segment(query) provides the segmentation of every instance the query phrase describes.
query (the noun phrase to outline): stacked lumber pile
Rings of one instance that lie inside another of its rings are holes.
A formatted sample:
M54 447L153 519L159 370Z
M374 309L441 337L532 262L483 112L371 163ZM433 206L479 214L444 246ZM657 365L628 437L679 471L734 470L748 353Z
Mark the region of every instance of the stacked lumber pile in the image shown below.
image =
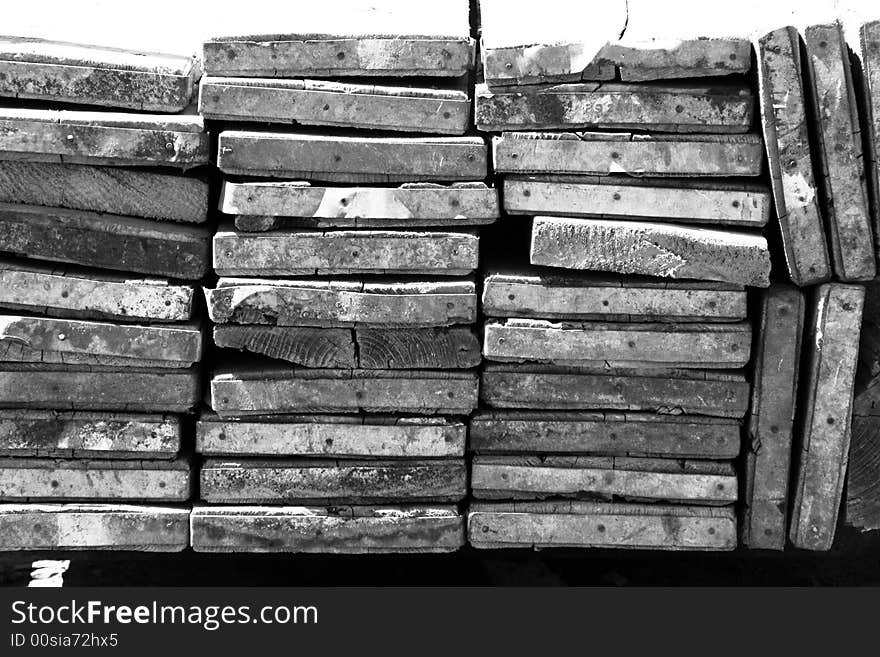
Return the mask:
M185 413L192 410L199 396L198 363L201 359L202 331L195 308L193 283L207 273L210 234L199 225L207 220L208 182L184 171L208 163L208 142L201 118L188 112L200 72L194 59L27 39L0 38L0 383L0 549L101 549L180 550L188 545L188 509L173 505L190 500L189 459L181 452Z
M464 543L464 520L456 505L466 496L466 416L476 407L480 346L475 331L477 300L473 276L479 258L477 226L493 222L499 213L496 191L486 186L487 146L482 137L466 136L472 106L467 84L474 57L466 0L429 7L399 2L339 6L303 8L300 34L220 37L206 41L199 111L218 124L218 166L224 176L220 210L230 217L213 238L217 285L206 292L219 359L210 384L210 407L197 424L198 450L204 457L200 472L200 503L192 513L192 544L196 551L441 552L456 550Z

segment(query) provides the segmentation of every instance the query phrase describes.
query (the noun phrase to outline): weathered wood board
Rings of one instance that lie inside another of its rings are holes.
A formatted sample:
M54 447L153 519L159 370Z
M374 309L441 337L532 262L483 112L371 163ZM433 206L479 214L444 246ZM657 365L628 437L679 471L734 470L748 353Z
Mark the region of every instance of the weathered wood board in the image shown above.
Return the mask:
M641 219L673 223L725 225L749 228L761 228L769 221L771 200L769 192L764 188L755 185L707 184L688 181L635 181L627 177L579 177L575 178L555 177L505 177L503 184L504 210L511 214L544 215L578 217L602 217L614 219Z
M217 165L222 172L228 174L349 183L423 182L428 181L479 181L487 176L487 146L481 137L388 137L319 135L302 133L225 130L219 134Z
M138 169L134 170L77 164L12 161L0 161L0 202L98 212L185 223L206 223L208 208L208 183L201 179Z
M874 279L876 272L873 229L865 178L861 131L848 50L841 25L837 23L807 27L804 33L808 74L805 78L806 93L811 94L814 101L807 107L812 110L809 117L819 136L813 147L819 166L818 180L835 276L844 281L862 281Z
M0 535L0 551L56 550L127 550L158 552L179 552L189 547L189 507L106 504L0 504L0 526L4 527Z
M880 249L880 20L863 24L859 31L859 44L857 60L860 74L860 88L856 91L862 101L859 108L863 116L861 126L865 133L865 143L867 147L864 152L865 177L872 207L872 224L876 247Z
M202 353L202 338L201 327L193 322L177 325L126 325L113 322L99 322L70 319L15 315L0 313L0 361L15 362L65 362L69 359L85 358L97 360L108 359L116 366L137 366L145 361L156 367L188 367L200 361Z
M522 267L515 272L503 270L496 273L491 268L483 281L482 312L489 317L509 317L630 322L644 321L661 322L726 322L744 320L747 315L747 295L744 288L723 283L674 281L606 275L549 273L545 270Z
M499 191L482 183L455 183L447 186L429 183L410 183L395 187L341 187L313 186L307 182L254 182L240 183L224 181L221 193L220 211L236 215L236 228L240 230L263 231L281 228L310 227L320 228L355 227L379 228L465 225L480 225L492 223L500 217Z
M789 472L791 468L792 438L805 310L805 298L796 287L774 283L762 296L754 362L752 402L747 424L747 431L741 536L743 544L751 548L783 550L785 546L788 511Z
M191 103L200 74L199 66L194 57L138 52L29 38L1 37L0 42L0 96L161 112L181 112Z
M130 113L79 111L64 111L23 108L0 108L0 159L39 162L94 164L118 166L159 166L185 169L209 163L209 139L200 115L146 115Z
M474 548L549 547L590 547L665 550L733 550L737 544L736 518L732 507L707 507L648 504L599 503L576 501L540 502L473 503L468 512L468 541Z
M789 535L793 546L804 549L827 550L832 546L836 529L850 445L854 382L865 291L862 286L831 283L817 287L814 298L810 334L805 342L809 347L809 360L800 410L799 429L801 441L797 448L797 473Z
M271 279L220 278L216 289L205 289L209 317L214 323L262 324L284 326L348 327L353 326L399 327L404 328L471 324L476 321L477 301L474 282L470 280L409 282L394 282L338 280L324 281L294 281Z
M249 459L231 461L209 458L204 461L200 469L200 496L207 503L285 503L331 501L343 503L373 503L429 501L440 502L457 502L467 495L467 468L464 458L449 458L426 460L371 460L275 459L271 460Z
M204 77L200 84L199 111L206 119L324 126L438 134L463 135L469 126L471 104L466 92L458 90L343 83L308 79L301 80L230 77Z
M465 542L463 518L454 506L421 507L405 506L386 507L364 506L334 506L329 508L298 506L261 507L257 506L213 506L196 504L191 512L192 546L196 552L237 552L392 553L440 553L457 551Z
M467 424L463 421L437 417L417 418L393 416L351 415L293 415L273 420L225 421L214 414L204 413L196 425L196 451L203 455L329 457L386 459L399 458L408 459L454 457L464 457L467 429Z
M760 38L757 44L761 117L772 188L788 270L792 281L799 286L814 285L830 278L831 268L819 204L818 192L814 175L806 112L800 53L800 37L794 27L784 27L769 33Z
M0 500L121 500L186 502L190 499L190 463L187 459L167 460L103 460L4 458L0 460Z
M200 398L199 369L126 369L92 366L79 366L0 363L0 408L22 409L81 410L133 412L187 412L194 407Z
M740 424L738 420L698 416L662 415L646 413L515 411L479 411L470 420L470 449L479 454L578 454L661 457L680 459L736 459L740 452Z
M320 412L392 412L426 414L468 414L477 406L478 384L477 374L471 371L301 369L288 367L253 371L217 372L210 382L211 406L219 416L224 417Z
M487 406L494 408L557 410L595 410L642 411L667 415L702 415L738 419L744 417L749 405L750 385L741 371L719 370L677 370L658 368L640 370L632 369L578 368L544 365L499 364L487 362L481 375L480 398Z
M771 264L767 241L760 233L721 230L646 222L556 217L536 217L533 223L530 258L531 264L573 269L601 271L662 277L721 281L734 284L762 287L768 287Z
M458 369L476 367L481 364L481 345L475 331L468 327L393 329L303 327L284 327L260 325L220 325L213 328L214 344L222 348L231 348L264 355L307 367L331 368L396 369Z
M541 362L563 365L604 367L664 367L687 368L741 368L749 363L752 335L749 322L661 324L654 323L550 322L545 320L512 318L485 322L483 352L485 359L501 362Z
M193 318L193 299L195 290L192 286L174 285L163 279L140 279L61 266L50 266L15 260L0 260L0 308L27 311L53 316L89 319L107 319L127 321L180 322Z
M641 84L579 83L530 88L522 87L513 89L489 88L484 84L477 84L475 91L475 123L478 130L490 132L527 130L633 129L661 132L700 133L748 133L753 123L754 99L747 87L739 85L699 86L662 86Z
M213 237L213 269L218 276L294 276L380 274L444 275L468 275L479 265L479 237L474 231L418 231L338 230L326 231L292 230L263 233L238 232L221 228Z
M0 456L86 458L137 458L168 459L177 455L181 445L181 422L179 417L167 415L146 415L82 412L33 411L13 409L0 411Z
M142 219L72 210L19 205L0 204L0 252L31 258L190 280L200 279L209 272L210 264L210 235L207 229L182 225L162 224Z
M492 139L492 159L495 172L518 174L559 174L592 175L625 174L633 176L677 177L728 177L757 176L762 173L764 152L761 137L757 134L704 135L698 134L674 135L649 135L621 132L506 132Z

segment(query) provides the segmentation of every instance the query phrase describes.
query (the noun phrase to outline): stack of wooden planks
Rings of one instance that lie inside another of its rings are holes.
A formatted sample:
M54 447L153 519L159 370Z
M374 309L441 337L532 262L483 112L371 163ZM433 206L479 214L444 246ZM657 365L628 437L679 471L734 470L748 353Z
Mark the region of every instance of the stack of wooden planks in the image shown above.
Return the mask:
M188 546L189 459L181 450L186 418L199 397L198 364L201 358L202 334L192 286L209 268L209 232L199 225L207 221L208 183L186 170L208 163L208 141L201 118L189 109L200 73L195 59L4 36L0 42L0 365L0 550L55 549L126 549L176 551Z
M464 519L457 506L466 494L465 446L468 414L476 407L480 345L476 335L477 299L473 274L479 263L478 226L493 222L500 213L496 191L485 184L488 146L480 136L467 136L472 104L468 81L474 59L467 0L458 0L431 7L398 1L369 6L356 17L341 16L336 5L304 8L301 34L215 37L204 44L205 76L200 89L200 112L218 128L218 166L224 177L219 209L230 218L214 236L214 269L220 280L206 292L218 357L210 385L211 410L198 420L197 450L204 458L200 471L200 499L192 513L192 544L196 551L387 552L447 552L464 544Z

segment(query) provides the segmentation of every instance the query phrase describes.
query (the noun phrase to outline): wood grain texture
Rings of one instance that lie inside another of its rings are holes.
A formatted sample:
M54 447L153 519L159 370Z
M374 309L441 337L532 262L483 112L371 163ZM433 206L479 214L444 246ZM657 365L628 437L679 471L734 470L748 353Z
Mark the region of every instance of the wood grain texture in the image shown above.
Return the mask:
M213 328L214 343L217 347L237 350L264 355L274 359L287 361L296 365L319 368L353 368L357 366L355 342L351 330L342 328L290 327L283 327L260 325L218 325Z
M866 147L864 154L865 176L871 204L872 216L872 224L875 240L875 247L880 247L880 20L863 24L859 31L859 46L855 60L859 65L860 83L857 93L860 101L859 110L863 117L861 127L865 131L864 140Z

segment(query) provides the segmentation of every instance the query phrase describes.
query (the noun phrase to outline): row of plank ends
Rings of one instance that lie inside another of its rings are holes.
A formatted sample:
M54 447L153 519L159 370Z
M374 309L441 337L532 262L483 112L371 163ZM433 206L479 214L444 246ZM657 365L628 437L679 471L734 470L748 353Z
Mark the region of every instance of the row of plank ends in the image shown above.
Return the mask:
M284 552L360 554L367 553L438 553L453 552L465 545L464 519L454 506L415 507L337 506L329 507L281 506L275 507L194 505L191 516L192 546L195 552Z
M850 446L854 386L865 291L863 286L833 283L819 286L814 293L812 315L805 344L808 351L808 363L800 407L799 430L800 437L799 454L789 537L795 547L813 550L827 550L831 548L836 530Z
M204 77L200 83L199 113L207 119L234 121L292 124L452 135L464 135L468 130L472 105L466 91L346 83L312 80L286 80L232 77Z
M211 406L221 418L299 413L358 413L362 412L467 415L478 406L478 376L473 371L300 369L287 367L251 371L218 372L210 381Z
M112 460L1 458L0 464L0 501L39 501L43 500L96 501L107 500L157 502L188 502L191 496L191 473L190 462L183 458L172 460Z
M589 547L663 550L703 550L710 551L733 550L737 544L737 521L732 507L711 507L655 504L599 503L580 501L472 503L468 512L468 541L475 548L512 548Z
M429 181L479 181L487 176L488 145L481 137L382 137L338 136L276 132L225 130L219 134L217 166L224 173L229 174L343 183L375 183Z
M479 454L570 454L659 457L682 459L706 459L731 460L739 457L741 440L739 420L711 417L622 412L479 411L470 421L470 449Z
M0 252L22 257L187 280L198 280L210 271L210 231L201 227L161 223L138 218L75 210L0 203Z
M328 275L386 274L460 276L470 274L477 268L479 260L479 236L473 231L422 231L334 230L328 231L294 230L252 233L220 229L213 237L213 269L218 276L305 276Z
M491 224L501 216L498 190L478 182L443 185L424 183L410 183L395 187L340 187L314 186L307 182L236 182L224 181L221 193L220 211L234 215L237 230L264 231L282 228L309 227L323 228L368 227L376 228L469 225Z
M49 101L167 113L181 112L192 102L201 73L195 57L146 53L29 38L0 37L0 97Z
M578 497L596 500L652 501L691 504L720 505L734 504L738 499L738 484L736 474L730 462L606 456L476 455L472 459L470 490L476 499L540 499L556 497Z
M630 369L580 368L540 365L497 364L488 362L481 375L480 398L489 408L533 409L571 411L595 410L642 411L666 416L695 415L740 419L745 416L749 404L750 386L742 371L722 370L678 370L659 368L640 370Z
M761 138L757 133L718 135L687 134L683 135L649 135L620 132L506 132L492 140L494 170L498 173L515 174L560 174L593 175L626 174L632 176L679 177L754 177L762 174L764 152Z
M170 284L167 280L137 278L15 260L0 260L0 308L26 311L51 316L84 319L98 319L131 322L183 322L193 318L195 287Z
M140 459L171 459L180 452L182 432L181 420L178 416L83 412L61 412L12 409L0 411L0 456L8 457L111 458Z
M120 166L152 166L175 167L183 170L210 163L209 137L205 131L203 118L198 115L148 115L129 113L81 111L64 111L22 108L0 108L0 160Z
M190 546L189 531L190 508L167 506L106 504L0 504L0 551L61 550L109 550L163 552L179 552Z
M191 411L200 399L201 385L198 368L155 369L117 368L98 366L49 364L3 363L0 367L0 409L92 410L96 411L182 413Z
M490 89L484 84L477 84L475 91L475 124L480 131L491 132L527 130L634 129L661 132L686 133L748 133L753 125L754 99L748 88L740 85L675 87L639 84L581 83L534 88Z
M748 364L753 330L748 322L663 324L659 323L553 322L544 320L511 318L485 322L483 353L486 359L501 362L541 362L562 365L602 367L731 368L741 368Z
M220 325L213 328L214 343L217 347L236 349L290 362L296 365L319 368L406 369L465 369L479 366L482 362L480 341L475 331L470 327L418 328L405 329L286 327L258 325Z
M747 293L743 287L713 282L686 282L574 273L561 275L538 269L520 268L521 272L492 271L483 278L482 310L487 317L514 317L588 321L719 322L731 322L745 320L747 316Z
M770 192L762 187L724 184L703 184L686 181L640 181L614 176L615 177L583 178L504 177L503 186L504 209L511 214L541 215L579 217L597 217L613 219L640 219L674 223L724 225L748 228L761 228L769 222L771 201Z
M741 535L742 543L750 548L781 550L785 548L789 498L789 476L792 458L792 438L806 303L803 294L792 285L773 284L762 296L753 373L752 402L747 424L747 430Z
M467 496L467 468L464 458L448 458L424 460L399 460L245 459L231 461L209 458L202 463L199 478L201 499L212 504L278 504L335 502L344 503L458 502Z
M720 281L735 284L760 287L768 287L771 262L767 240L759 233L755 233L680 226L660 223L560 217L535 217L532 228L530 264L572 269L600 271L661 277Z
M227 421L207 412L201 416L196 427L196 451L207 456L264 456L327 457L381 459L415 459L464 457L468 424L464 421L439 417L424 417L420 418L389 416L351 415L309 415L289 416L273 420Z
M409 282L382 282L339 280L324 281L232 278L220 278L215 289L205 289L209 317L214 323L259 324L282 326L411 328L422 327L438 327L476 323L478 301L474 281L468 280Z
M790 279L798 286L812 285L830 279L831 267L820 210L819 193L814 175L800 54L800 39L795 27L785 27L766 34L758 41L759 81L762 122L773 194Z
M0 202L105 213L180 223L201 224L207 222L209 187L207 181L197 178L136 169L124 169L90 165L16 161L0 161Z

